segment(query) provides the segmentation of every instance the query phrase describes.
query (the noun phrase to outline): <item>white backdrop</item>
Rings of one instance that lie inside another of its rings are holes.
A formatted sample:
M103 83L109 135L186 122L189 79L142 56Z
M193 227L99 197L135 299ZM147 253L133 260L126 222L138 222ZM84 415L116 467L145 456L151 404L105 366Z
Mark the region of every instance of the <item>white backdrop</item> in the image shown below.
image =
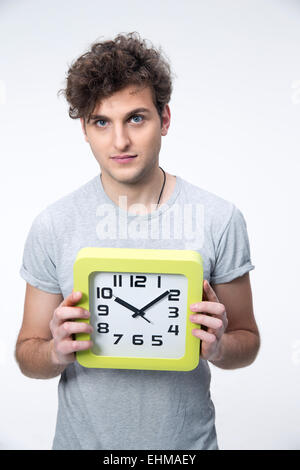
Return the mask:
M82 134L80 122L69 119L64 97L57 98L56 92L64 86L64 78L71 61L83 53L95 39L112 39L117 33L136 31L164 50L176 75L170 107L172 115L169 134L163 138L160 162L165 170L235 203L242 210L247 222L253 264L257 267L250 273L257 322L262 336L262 346L256 362L249 367L232 371L218 369L212 365L212 395L216 408L216 420L220 449L300 449L299 419L300 362L299 254L298 250L299 234L300 66L299 56L300 34L300 2L296 0L184 0L169 0L100 2L93 0L80 1L0 0L0 58L1 246L1 300L0 361L1 385L0 416L0 449L46 449L51 447L56 417L58 379L36 380L23 377L12 355L22 319L25 284L19 274L25 239L34 217L49 204L80 186L97 174L99 168Z

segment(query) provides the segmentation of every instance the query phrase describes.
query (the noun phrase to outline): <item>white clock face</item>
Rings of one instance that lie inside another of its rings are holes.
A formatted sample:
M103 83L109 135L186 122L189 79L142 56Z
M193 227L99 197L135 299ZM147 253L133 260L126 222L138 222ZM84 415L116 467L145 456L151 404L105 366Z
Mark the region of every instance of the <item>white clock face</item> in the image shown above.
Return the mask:
M129 273L95 272L89 275L89 307L91 315L90 322L94 329L91 338L93 342L92 352L97 355L106 356L161 358L182 358L185 353L186 324L187 318L187 296L188 280L183 274Z

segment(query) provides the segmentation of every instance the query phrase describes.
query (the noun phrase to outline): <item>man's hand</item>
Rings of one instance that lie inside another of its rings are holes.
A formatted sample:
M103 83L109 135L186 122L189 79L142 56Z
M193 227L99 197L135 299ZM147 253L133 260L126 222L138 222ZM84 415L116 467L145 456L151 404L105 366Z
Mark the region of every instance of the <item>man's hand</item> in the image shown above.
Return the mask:
M228 325L228 321L225 306L219 302L219 299L206 279L203 284L203 301L201 302L190 305L190 310L196 313L190 316L192 323L201 324L201 329L192 330L192 334L202 340L201 347L201 358L208 360L218 360L220 353L221 339Z
M72 321L72 320L80 318L88 319L90 315L90 313L82 308L74 306L81 300L82 292L73 292L68 296L67 296L55 310L49 325L53 338L52 360L55 365L65 365L75 361L75 352L78 351L90 349L92 346L92 341L78 341L74 340L73 335L79 333L86 333L90 334L93 330L92 326L89 323Z

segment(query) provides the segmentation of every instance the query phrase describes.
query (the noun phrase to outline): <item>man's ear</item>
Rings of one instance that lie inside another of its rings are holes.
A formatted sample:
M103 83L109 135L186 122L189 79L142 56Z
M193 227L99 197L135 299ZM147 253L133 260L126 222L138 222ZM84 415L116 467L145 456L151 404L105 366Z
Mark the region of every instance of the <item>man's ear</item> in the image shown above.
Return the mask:
M87 142L89 142L88 137L86 133L86 128L85 119L81 117L80 116L81 127L82 125L82 130L84 134L85 140Z
M167 135L169 126L170 126L170 121L171 115L170 108L168 104L166 104L163 110L162 115L162 120L161 135L163 136Z

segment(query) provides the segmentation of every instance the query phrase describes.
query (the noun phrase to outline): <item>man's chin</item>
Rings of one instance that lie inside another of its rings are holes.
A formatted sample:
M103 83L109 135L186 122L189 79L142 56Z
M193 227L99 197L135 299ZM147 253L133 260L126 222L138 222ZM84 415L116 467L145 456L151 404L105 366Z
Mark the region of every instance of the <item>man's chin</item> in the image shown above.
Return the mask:
M110 174L113 179L119 183L123 184L132 185L139 183L144 181L147 171L145 168L141 169L135 169L131 168L133 169L127 169L116 171L111 172Z

